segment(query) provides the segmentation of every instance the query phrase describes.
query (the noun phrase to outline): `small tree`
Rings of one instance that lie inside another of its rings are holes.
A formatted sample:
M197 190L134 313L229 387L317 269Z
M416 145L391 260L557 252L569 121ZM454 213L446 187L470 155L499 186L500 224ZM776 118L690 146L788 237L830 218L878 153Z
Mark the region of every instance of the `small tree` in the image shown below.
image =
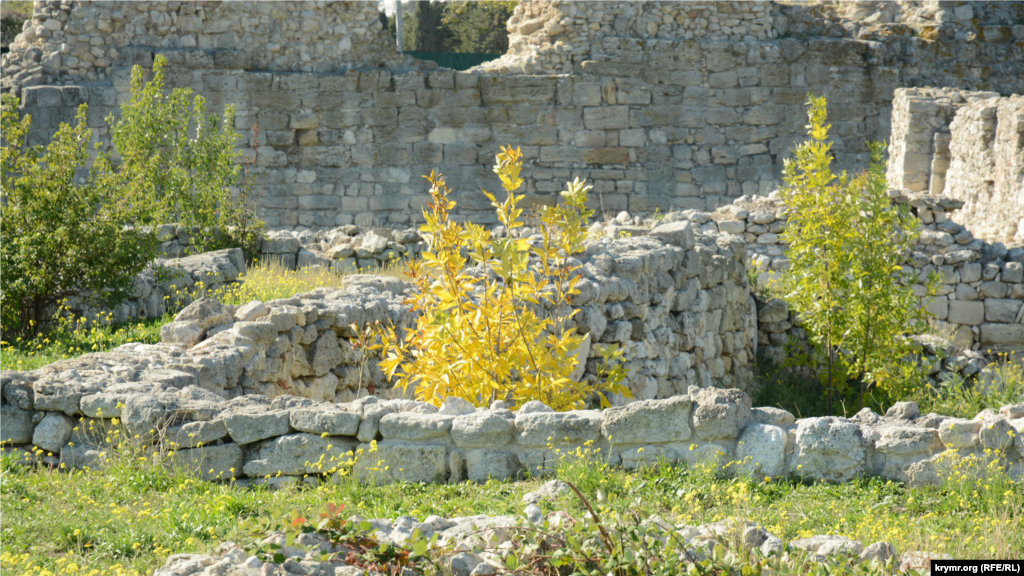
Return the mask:
M69 297L90 295L102 304L110 306L130 297L134 278L155 258L157 242L154 234L134 226L135 222L147 216L148 203L136 195L136 190L116 185L116 175L95 170L84 178L75 172L86 163L92 133L86 124L87 105L79 107L76 127L62 124L48 146L27 147L26 142L32 117L18 118L18 99L5 95L2 107L2 126L3 136L0 205L0 274L3 278L0 293L0 321L5 338L37 332L59 304Z
M580 277L570 258L582 250L591 211L585 207L589 187L578 180L570 183L559 207L546 207L541 214L543 242L534 247L525 239L493 236L491 232L471 222L461 226L448 218L454 205L442 175L427 176L431 183L429 211L424 211L426 223L421 229L428 237L430 249L422 254L422 263L410 263L410 274L420 289L413 299L418 316L415 325L400 338L394 326L382 330L383 356L380 367L403 388L414 387L418 399L440 405L449 396L461 397L480 407L500 398L517 405L530 400L541 400L558 411L582 407L590 397L598 396L603 407L607 405L607 392L630 393L621 383L625 372L617 361L622 352L614 347L599 347L608 373L605 382L573 381L569 377L578 361L576 355L583 338L567 325L573 314L570 301ZM520 195L513 193L522 185L520 149L502 148L494 168L509 195L503 202L484 192L496 209L499 220L509 232L523 226Z
M138 196L147 200L150 205L141 224L159 224L175 222L192 230L191 247L196 252L239 245L252 253L262 234L263 222L254 217L249 201L249 179L245 179L238 198L232 197L232 187L239 184L241 171L236 148L241 136L234 129L235 111L232 105L227 106L223 118L216 114L206 115L205 99L188 88L178 88L165 95L164 69L167 59L159 54L154 60L152 81L144 81L145 72L139 65L132 69L131 98L122 104L120 117L107 116L111 138L119 157L115 169L115 160L109 154L101 154L97 161L100 170L119 173L124 184L136 190Z
M903 268L920 230L920 222L906 207L892 203L888 197L882 143L870 143L872 162L869 170L854 178L832 172L825 98L809 95L809 140L796 147L794 160L786 160L780 197L789 214L783 238L788 244L789 272L783 284L784 298L794 307L813 344L825 358L827 409L831 414L833 396L848 382L858 382L861 407L868 390L883 383L881 378L913 351L913 344L905 335L923 331L928 313L911 285L915 279L912 269ZM929 296L934 295L935 277L928 284Z

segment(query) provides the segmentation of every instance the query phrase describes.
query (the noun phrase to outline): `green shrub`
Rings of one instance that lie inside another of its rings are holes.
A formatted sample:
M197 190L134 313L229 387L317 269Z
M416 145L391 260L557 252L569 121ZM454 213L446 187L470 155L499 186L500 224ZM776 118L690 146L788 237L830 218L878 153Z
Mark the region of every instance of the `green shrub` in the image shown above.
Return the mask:
M134 278L157 256L158 242L152 225L174 221L193 230L191 247L198 252L239 244L251 254L258 246L264 225L249 206L251 183L247 175L241 183L232 107L228 107L223 123L218 115L206 115L204 100L185 88L164 96L164 57L156 57L153 80L146 84L142 67L133 68L131 99L122 104L120 119L107 116L115 154L100 152L86 174L92 132L86 125L87 106L80 107L75 128L63 123L47 147L26 145L32 117L19 118L17 97L3 98L2 191L0 195L0 271L3 277L0 304L5 341L36 332L68 298L78 298L109 308L130 297Z
M832 172L825 98L809 95L809 140L795 148L795 160L786 160L780 199L789 211L784 238L791 267L783 282L783 296L798 313L813 345L823 358L827 409L831 414L833 398L850 384L858 386L861 406L869 389L905 380L903 361L915 348L905 334L924 332L928 313L911 285L916 280L911 270L903 267L919 233L920 223L905 206L893 204L888 197L882 143L870 143L872 162L868 171L853 178ZM935 277L929 283L929 294L934 294Z
M87 105L79 107L76 127L62 125L47 148L26 146L31 116L18 120L18 100L5 95L2 106L2 124L3 136L0 203L0 255L2 332L5 338L37 332L48 316L68 297L89 295L110 307L130 296L134 277L143 270L156 255L157 242L154 234L130 225L147 215L145 203L137 201L136 190L114 184L117 175L94 171L82 178L75 171L86 162L92 132L86 125Z
M188 88L177 88L165 95L164 82L166 58L159 54L154 61L152 81L146 82L144 69L139 66L132 68L131 99L122 104L120 117L107 116L112 142L119 157L117 169L125 184L136 190L136 195L149 203L144 224L176 223L192 230L191 249L195 253L227 247L242 246L250 255L254 253L262 234L264 223L255 218L249 204L250 180L246 177L236 199L232 195L232 187L239 184L241 173L236 146L241 137L234 129L235 109L227 105L223 119L217 114L206 115L205 99ZM101 154L97 161L101 170L114 171L114 162L110 154Z

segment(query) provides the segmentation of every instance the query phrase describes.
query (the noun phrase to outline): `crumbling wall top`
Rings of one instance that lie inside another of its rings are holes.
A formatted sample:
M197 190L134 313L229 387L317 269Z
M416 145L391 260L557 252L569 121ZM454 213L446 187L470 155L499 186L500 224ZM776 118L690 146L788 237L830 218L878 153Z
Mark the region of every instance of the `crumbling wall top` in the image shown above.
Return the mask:
M57 0L36 2L32 19L26 21L23 31L11 45L11 53L4 56L4 92L35 85L106 82L115 66L135 64L138 49L185 50L194 67L303 72L328 72L364 66L400 67L406 60L397 50L377 17L377 4L368 2L278 1L256 2L90 2Z

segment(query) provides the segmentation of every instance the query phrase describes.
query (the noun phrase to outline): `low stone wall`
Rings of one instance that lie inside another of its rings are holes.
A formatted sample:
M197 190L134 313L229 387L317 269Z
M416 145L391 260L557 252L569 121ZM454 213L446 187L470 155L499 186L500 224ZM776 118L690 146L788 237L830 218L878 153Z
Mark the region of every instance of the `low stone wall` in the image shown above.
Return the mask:
M280 483L287 477L332 473L351 464L360 481L456 482L514 478L525 471L541 475L556 470L562 454L580 449L627 468L667 461L721 465L728 473L776 477L794 476L839 483L870 475L913 484L941 483L944 458L973 457L984 463L996 456L1013 477L1024 477L1020 454L1024 453L1024 404L1003 407L999 413L987 410L971 420L919 414L914 403L898 403L883 418L866 409L850 419L832 417L795 420L792 414L775 408L752 408L750 398L740 390L691 387L687 394L666 399L641 401L617 408L556 413L539 402L529 402L514 412L499 406L477 410L463 400L448 400L441 408L409 400L381 400L372 395L346 404L324 404L291 395L272 400L258 394L228 400L192 384L181 372L147 369L150 380L94 392L82 381L73 396L56 395L43 376L33 382L4 374L1 436L27 457L70 467L101 467L109 447L104 445L117 417L129 437L158 443L170 451L169 464L190 468L204 479L249 478L256 482ZM135 346L112 354L174 355L170 346ZM29 443L44 452L33 457Z
M209 252L185 257L159 260L135 278L132 296L126 301L110 309L98 307L86 299L69 298L68 305L75 316L91 320L99 314L110 314L114 322L124 322L138 318L158 318L171 311L178 310L193 300L198 292L216 292L235 283L246 270L244 255L240 249L235 248Z

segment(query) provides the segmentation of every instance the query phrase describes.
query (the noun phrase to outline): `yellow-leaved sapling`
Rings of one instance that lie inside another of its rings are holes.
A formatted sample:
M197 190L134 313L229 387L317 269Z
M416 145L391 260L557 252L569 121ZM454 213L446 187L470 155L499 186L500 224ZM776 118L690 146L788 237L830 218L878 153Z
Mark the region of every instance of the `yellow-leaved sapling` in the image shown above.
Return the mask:
M535 399L557 410L581 409L592 399L608 407L610 392L630 396L621 361L622 351L615 346L597 346L602 355L601 378L576 381L569 377L580 360L576 357L585 337L572 326L572 296L580 293L576 287L581 278L572 255L582 252L591 211L585 207L590 187L578 180L569 183L559 205L545 207L540 213L542 241L532 242L513 233L524 226L521 196L514 192L521 187L522 154L518 148L502 147L493 167L508 195L503 201L484 191L509 234L498 237L479 224L453 222L449 215L455 205L442 175L433 173L425 177L431 182L430 201L421 230L430 243L420 262L411 263L409 274L420 290L410 300L419 315L410 329L382 328L382 352L381 369L399 387L415 389L415 398L438 406L451 396L462 398L479 407L499 399L516 406Z

